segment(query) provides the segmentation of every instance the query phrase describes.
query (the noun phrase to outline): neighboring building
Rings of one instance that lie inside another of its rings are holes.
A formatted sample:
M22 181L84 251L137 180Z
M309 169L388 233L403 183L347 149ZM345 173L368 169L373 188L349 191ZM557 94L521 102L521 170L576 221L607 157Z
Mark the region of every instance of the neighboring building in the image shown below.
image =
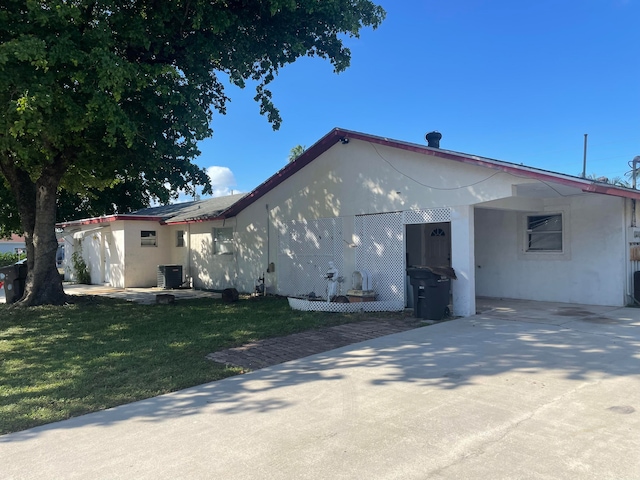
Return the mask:
M26 253L26 246L24 237L14 234L10 238L6 239L0 239L0 253L11 253L22 254Z
M345 280L342 291L352 288L352 271L369 271L378 300L389 310L401 310L407 302L406 265L450 265L458 276L452 283L454 315L467 316L475 313L475 295L535 300L623 306L631 299L633 271L637 269L629 253L640 232L632 229L632 203L640 198L640 192L595 181L438 148L437 141L429 147L336 128L249 194L143 210L135 214L95 218L61 224L70 247L83 250L94 282L123 287L156 286L158 265L182 264L186 282L195 288L220 289L232 286L243 292L253 292L258 278L264 277L267 292L297 297L312 291L322 294L327 285L324 275L331 260Z
M74 280L75 276L71 266L73 252L80 251L87 264L93 285L105 283L119 288L156 286L158 279L158 265L171 264L182 264L186 282L190 285L195 274L195 288L204 288L210 286L201 281L202 273L192 246L197 237L191 233L194 225L210 217L215 217L243 196L241 194L145 209L129 214L100 217L58 224L65 247L64 271L66 280ZM170 218L174 223L168 224Z

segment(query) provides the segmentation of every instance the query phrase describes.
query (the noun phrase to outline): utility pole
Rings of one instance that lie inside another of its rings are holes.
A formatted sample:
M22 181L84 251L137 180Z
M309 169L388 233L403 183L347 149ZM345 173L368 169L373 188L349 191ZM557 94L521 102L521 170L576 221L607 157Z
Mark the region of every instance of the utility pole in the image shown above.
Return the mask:
M583 159L583 165L582 178L586 178L586 172L587 152L587 140L588 134L584 133L584 140Z
M640 161L640 156L635 156L631 163L632 163L632 188L636 191L637 179L636 181L637 171L637 165ZM631 226L636 228L636 201L634 198L632 201L632 213Z

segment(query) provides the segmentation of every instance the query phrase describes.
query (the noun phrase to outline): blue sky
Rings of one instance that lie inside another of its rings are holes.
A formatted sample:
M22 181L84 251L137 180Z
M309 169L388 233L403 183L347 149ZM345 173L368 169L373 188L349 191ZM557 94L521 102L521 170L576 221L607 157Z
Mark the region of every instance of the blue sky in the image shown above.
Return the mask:
M214 136L200 143L202 154L195 163L210 170L216 194L250 191L286 164L290 149L299 144L309 147L335 126L410 142L425 143L423 134L434 129L443 133L441 148L577 175L582 171L584 133L588 134L587 172L610 177L623 176L631 159L640 153L640 0L541 0L528 2L508 0L377 0L388 16L379 29L363 31L360 39L346 40L352 52L351 68L336 76L329 62L316 58L303 58L282 70L271 86L274 101L284 120L280 130L274 132L254 101L255 90L249 85L243 91L229 85L227 93L232 99L225 116L215 115L212 125Z

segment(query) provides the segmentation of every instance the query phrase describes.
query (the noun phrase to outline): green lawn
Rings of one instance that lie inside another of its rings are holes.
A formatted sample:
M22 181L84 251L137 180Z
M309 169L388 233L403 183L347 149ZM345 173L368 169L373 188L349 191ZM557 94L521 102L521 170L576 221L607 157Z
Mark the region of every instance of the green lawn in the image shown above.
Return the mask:
M177 390L241 373L240 369L225 367L205 359L208 353L265 338L284 335L323 326L356 321L358 316L291 311L285 299L272 298L242 299L233 305L210 299L182 300L173 305L141 305L113 299L94 297L76 297L76 304L60 307L39 307L24 310L0 305L0 434L9 433Z

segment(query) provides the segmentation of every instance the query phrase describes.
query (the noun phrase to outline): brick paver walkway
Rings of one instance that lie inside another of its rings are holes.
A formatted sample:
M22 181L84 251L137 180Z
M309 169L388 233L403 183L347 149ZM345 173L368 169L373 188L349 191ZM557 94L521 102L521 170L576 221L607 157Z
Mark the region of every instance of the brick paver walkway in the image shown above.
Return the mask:
M240 367L250 370L254 370L323 352L351 344L424 326L434 322L408 317L403 319L377 320L369 320L312 330L281 337L262 340L241 346L212 353L206 356L212 361Z

